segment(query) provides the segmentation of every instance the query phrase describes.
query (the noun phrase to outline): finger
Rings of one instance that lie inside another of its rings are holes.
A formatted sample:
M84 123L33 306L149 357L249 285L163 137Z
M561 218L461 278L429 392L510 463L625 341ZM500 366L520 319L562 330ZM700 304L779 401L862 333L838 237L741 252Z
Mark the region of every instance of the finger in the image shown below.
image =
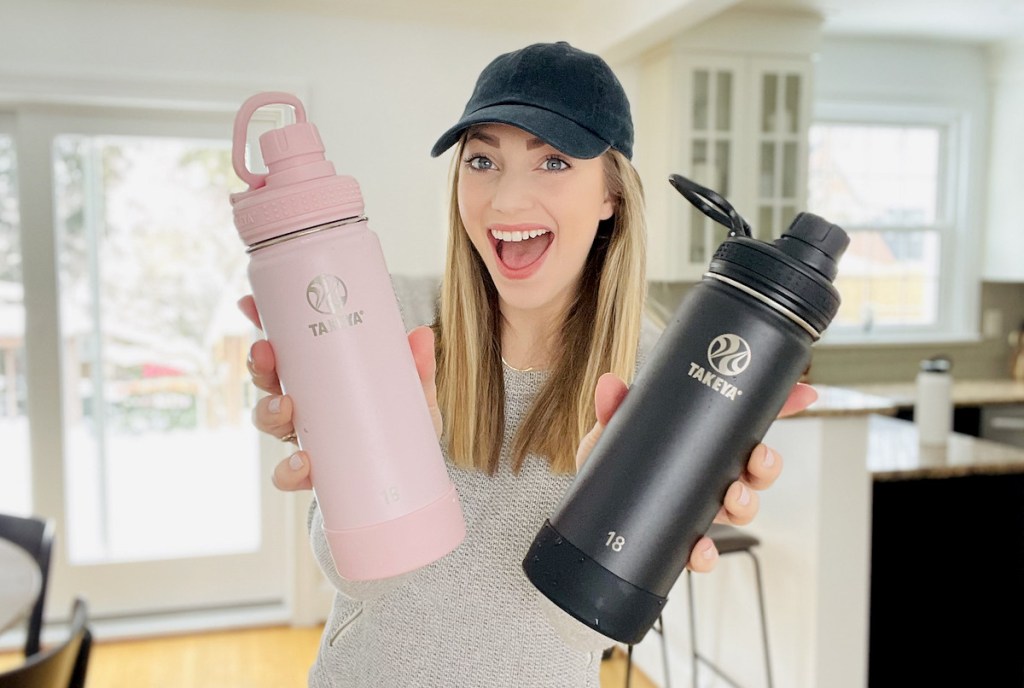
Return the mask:
M237 304L242 313L258 328L262 330L261 320L256 307L254 298L251 294L244 296L238 300Z
M628 390L627 386L619 377L612 373L606 373L599 378L595 391L595 409L597 421L594 426L582 439L576 455L576 462L577 470L582 466L593 449L610 419L625 397Z
M697 543L691 551L688 563L687 568L696 573L707 573L714 569L718 559L719 554L715 545L711 538L704 536Z
M755 490L761 491L770 487L779 476L782 470L782 458L777 452L763 444L758 444L750 455L742 480Z
M420 326L409 332L408 339L431 418L437 437L440 438L443 430L443 422L437 399L435 341L432 329L427 326Z
M603 428L610 421L611 417L624 399L628 391L628 387L619 377L612 373L606 373L599 378L595 391L595 409L598 423Z
M722 506L713 522L734 525L745 525L750 523L756 515L759 508L759 499L758 494L742 481L735 481L728 489Z
M254 385L261 390L277 395L281 394L282 390L276 369L276 359L271 344L266 340L258 340L251 345L247 363L247 367Z
M312 488L310 473L310 464L306 453L300 450L278 463L273 472L271 479L276 488L283 491L294 491Z
M291 397L278 395L265 396L257 402L252 411L252 422L257 429L274 437L279 438L285 437L294 431L292 415L294 410Z
M788 397L777 417L781 418L796 414L804 410L818 398L817 391L809 385L802 383L797 383L790 392Z

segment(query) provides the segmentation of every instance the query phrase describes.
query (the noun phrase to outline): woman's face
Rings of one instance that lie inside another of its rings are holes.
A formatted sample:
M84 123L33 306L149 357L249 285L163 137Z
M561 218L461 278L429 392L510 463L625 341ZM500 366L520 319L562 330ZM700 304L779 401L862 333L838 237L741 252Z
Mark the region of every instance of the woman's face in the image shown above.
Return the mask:
M503 308L527 310L564 308L572 297L600 222L614 213L614 203L607 193L602 158L580 159L567 156L528 132L509 125L489 124L471 129L463 150L457 191L460 215L470 239L483 260L497 288Z

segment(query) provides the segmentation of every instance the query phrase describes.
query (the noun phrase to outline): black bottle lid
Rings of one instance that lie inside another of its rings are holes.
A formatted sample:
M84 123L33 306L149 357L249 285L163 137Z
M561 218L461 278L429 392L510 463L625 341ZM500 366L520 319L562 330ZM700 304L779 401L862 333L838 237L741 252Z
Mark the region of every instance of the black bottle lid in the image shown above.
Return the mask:
M709 275L750 291L767 300L799 324L816 339L838 313L841 298L832 283L837 273L837 262L850 244L849 236L838 226L814 214L806 212L798 214L780 238L770 243L751 238L749 226L727 201L716 193L678 175L672 175L669 182L692 203L712 218L731 229L729 236L716 250L709 267Z
M837 273L837 262L847 248L850 242L849 236L839 227L812 213L803 212L797 215L788 229L774 244L782 251L816 270L830 281L834 280Z
M948 356L938 355L922 360L919 365L920 370L924 372L941 373L950 373L952 368L952 361Z

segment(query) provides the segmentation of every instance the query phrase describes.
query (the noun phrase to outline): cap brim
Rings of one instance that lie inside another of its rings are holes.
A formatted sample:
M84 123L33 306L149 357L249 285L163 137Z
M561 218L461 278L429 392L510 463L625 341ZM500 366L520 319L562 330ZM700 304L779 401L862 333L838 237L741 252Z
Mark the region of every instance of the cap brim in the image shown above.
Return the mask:
M438 157L456 143L464 130L476 124L499 123L515 126L533 134L563 153L574 158L589 159L600 155L609 149L610 145L585 128L559 114L530 105L516 104L499 104L482 108L464 117L441 136L431 150L431 157Z

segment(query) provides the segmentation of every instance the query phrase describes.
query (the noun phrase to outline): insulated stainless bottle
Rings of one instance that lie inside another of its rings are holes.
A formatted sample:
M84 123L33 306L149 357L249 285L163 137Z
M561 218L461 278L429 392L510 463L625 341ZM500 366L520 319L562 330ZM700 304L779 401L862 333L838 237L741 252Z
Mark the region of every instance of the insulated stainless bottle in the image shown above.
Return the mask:
M337 174L314 124L307 121L303 104L291 93L269 92L254 95L243 103L236 117L233 135L233 167L250 189L231 196L236 226L250 256L248 274L263 327L273 348L282 389L294 399L294 425L300 447L310 455L312 485L323 517L324 533L339 575L351 580L374 580L398 575L439 560L462 542L466 530L455 486L450 481L411 352L379 240L366 220L360 187L353 177ZM268 173L255 175L245 164L246 125L259 107L283 103L295 108L297 123L263 133L258 139Z
M658 617L693 548L712 523L730 484L740 476L752 450L761 440L811 359L811 347L838 311L839 296L831 282L850 239L842 229L813 214L800 213L780 239L771 244L750 238L748 226L723 198L675 174L670 181L688 199L712 217L734 229L717 250L703 279L683 300L556 512L543 524L522 564L530 582L562 609L607 637L630 644L640 641Z

